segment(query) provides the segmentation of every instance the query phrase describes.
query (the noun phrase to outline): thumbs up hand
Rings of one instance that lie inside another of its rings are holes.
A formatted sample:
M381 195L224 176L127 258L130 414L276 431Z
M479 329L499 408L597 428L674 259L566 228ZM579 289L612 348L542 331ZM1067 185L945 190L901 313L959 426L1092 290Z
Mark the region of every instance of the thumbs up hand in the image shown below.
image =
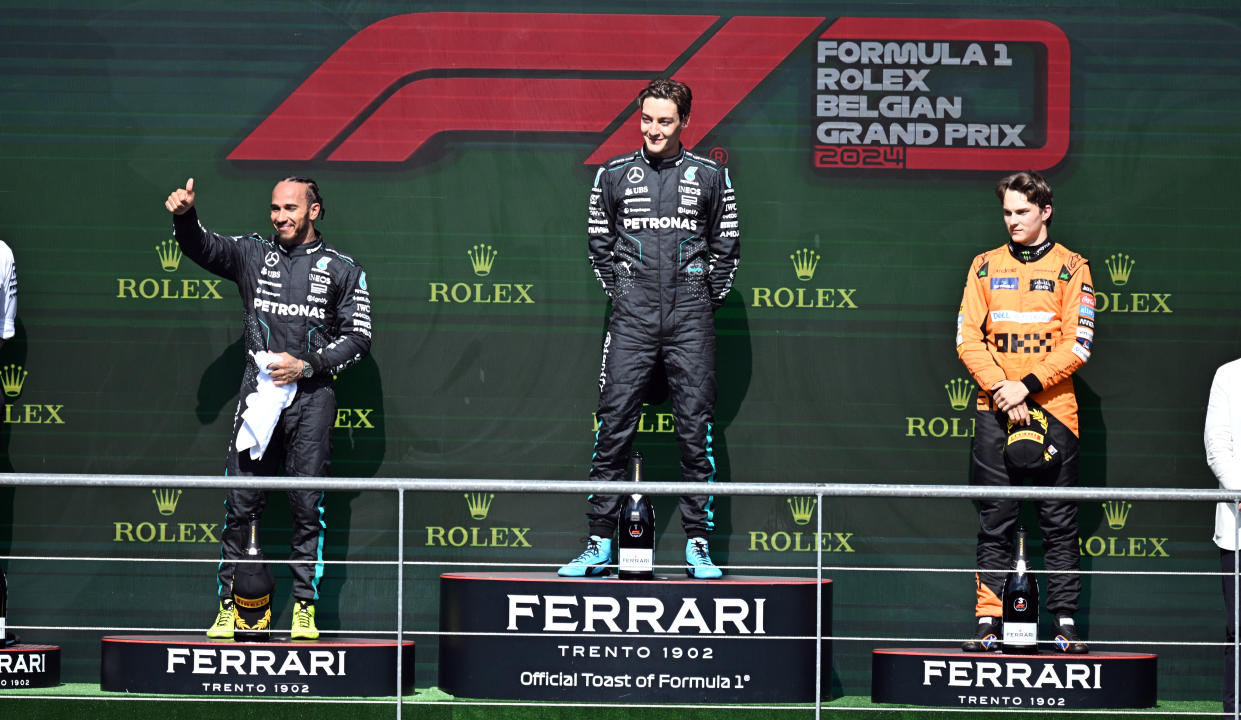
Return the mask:
M175 215L182 215L194 206L195 201L194 182L193 178L189 178L184 188L179 188L170 193L165 203L165 208Z

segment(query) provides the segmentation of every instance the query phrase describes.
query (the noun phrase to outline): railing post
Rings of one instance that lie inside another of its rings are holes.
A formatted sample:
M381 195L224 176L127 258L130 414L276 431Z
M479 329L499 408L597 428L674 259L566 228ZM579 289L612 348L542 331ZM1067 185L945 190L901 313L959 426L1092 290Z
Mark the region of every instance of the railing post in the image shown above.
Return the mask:
M823 535L823 496L820 491L816 496L816 516L817 520L816 543L816 616L815 665L815 716L816 720L821 717L822 707L822 649L823 627L822 623L823 561L822 539Z
M397 544L397 586L396 651L397 655L396 670L396 720L401 720L403 711L403 633L404 599L403 594L404 584L403 580L404 558L404 526L405 500L403 487L397 489L398 510L396 540Z

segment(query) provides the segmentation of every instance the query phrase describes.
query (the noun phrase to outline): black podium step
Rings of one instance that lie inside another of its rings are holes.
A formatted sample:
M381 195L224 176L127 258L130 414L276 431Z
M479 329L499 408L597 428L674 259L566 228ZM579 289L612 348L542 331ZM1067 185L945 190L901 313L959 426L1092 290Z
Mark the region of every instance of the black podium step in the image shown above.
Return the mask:
M1109 708L1114 709L1154 707L1157 699L1156 654L1095 651L1080 656L1057 652L1023 655L994 653L968 653L954 649L902 648L874 650L872 656L872 702L943 707L996 707L1020 709L1062 708L1067 709Z
M134 635L130 636L106 636L102 640L101 690L117 692L198 695L210 695L394 697L396 693L396 640L337 638L308 642L278 641L266 642L210 641L199 635ZM414 642L402 642L402 694L413 690Z
M441 574L439 686L460 697L544 700L727 702L809 702L815 699L815 579L729 576L705 582L682 577L637 580L560 578L551 573L476 573ZM822 581L822 635L831 635L831 580ZM830 691L831 645L822 641L822 695Z
M0 689L25 688L42 688L60 685L60 647L53 645L19 643L7 647L0 644Z

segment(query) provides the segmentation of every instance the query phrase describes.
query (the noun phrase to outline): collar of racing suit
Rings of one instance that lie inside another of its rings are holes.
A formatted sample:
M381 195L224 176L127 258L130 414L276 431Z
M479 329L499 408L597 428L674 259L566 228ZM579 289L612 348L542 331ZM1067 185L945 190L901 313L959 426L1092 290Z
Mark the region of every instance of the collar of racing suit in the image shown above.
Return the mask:
M658 170L679 165L685 159L685 151L683 145L679 148L677 154L666 158L655 158L646 153L644 144L640 151L645 162L653 169Z
M1014 258L1023 263L1027 263L1035 261L1046 255L1055 245L1054 241L1046 238L1043 242L1033 247L1019 245L1010 240L1008 244L1008 249L1010 253Z
M301 255L309 254L318 251L323 245L322 234L317 230L315 230L315 238L313 241L301 243L291 249L287 248L280 243L277 235L275 233L268 238L270 242L280 248L282 252L291 257Z

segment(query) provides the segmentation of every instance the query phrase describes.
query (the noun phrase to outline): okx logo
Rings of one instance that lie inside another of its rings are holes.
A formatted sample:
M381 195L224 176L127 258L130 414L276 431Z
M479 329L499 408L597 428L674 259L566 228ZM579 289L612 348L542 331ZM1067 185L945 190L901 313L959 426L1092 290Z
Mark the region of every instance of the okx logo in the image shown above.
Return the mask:
M594 165L635 147L637 116L634 99L650 77L669 76L687 83L710 103L698 107L681 140L690 147L712 129L825 20L821 17L721 17L717 15L662 15L655 32L649 14L430 12L391 16L363 29L330 56L231 152L230 160L253 161L405 162L438 133L459 131L597 133L616 128L584 162Z
M1108 292L1096 291L1096 312L1168 314L1174 313L1171 307L1171 293L1119 291ZM1127 289L1138 262L1128 254L1118 252L1108 256L1103 263L1112 286Z
M435 303L440 302L454 304L535 304L532 283L484 282L449 282L429 282L429 302ZM464 253L468 257L472 274L481 278L489 277L500 252L490 245L478 243Z
M222 280L217 278L179 278L166 276L160 277L125 277L117 278L117 298L145 300L223 300L219 287ZM161 270L166 274L176 273L180 266L183 256L175 240L170 238L154 246Z
M821 257L819 253L809 248L795 250L789 257L794 282L786 286L751 288L751 307L788 309L793 308L818 309L859 309L855 298L856 288L842 288L822 287L813 282Z
M18 425L65 425L64 404L34 403L18 403L5 401L3 423ZM29 373L22 365L8 364L0 369L0 384L7 399L16 399L22 396Z
M424 545L428 547L481 548L532 548L527 536L531 528L521 527L484 526L479 524L458 526L444 525L431 525L425 526L426 535ZM494 493L465 493L463 497L471 520L480 523L488 518L495 497Z
M975 418L959 415L930 416L932 417L910 416L905 417L905 437L960 438L970 438L974 435ZM977 394L975 384L968 378L959 377L949 380L944 386L948 406L954 412L958 413L967 409Z

